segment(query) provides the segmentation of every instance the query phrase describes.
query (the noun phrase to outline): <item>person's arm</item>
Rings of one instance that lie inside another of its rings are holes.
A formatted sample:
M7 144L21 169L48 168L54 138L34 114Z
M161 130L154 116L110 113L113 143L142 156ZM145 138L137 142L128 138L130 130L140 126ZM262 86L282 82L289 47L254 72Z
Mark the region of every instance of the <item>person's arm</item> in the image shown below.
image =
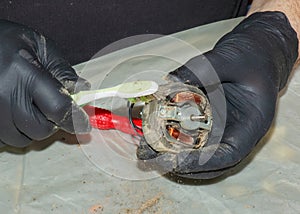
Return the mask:
M253 0L251 7L248 13L248 15L250 15L256 12L271 11L279 11L284 13L287 17L288 18L291 25L296 32L297 34L298 39L300 42L300 2L296 0L283 0L285 1L279 0ZM300 62L300 58L298 55L297 64L298 66ZM300 52L300 47L299 45L298 52L299 54Z

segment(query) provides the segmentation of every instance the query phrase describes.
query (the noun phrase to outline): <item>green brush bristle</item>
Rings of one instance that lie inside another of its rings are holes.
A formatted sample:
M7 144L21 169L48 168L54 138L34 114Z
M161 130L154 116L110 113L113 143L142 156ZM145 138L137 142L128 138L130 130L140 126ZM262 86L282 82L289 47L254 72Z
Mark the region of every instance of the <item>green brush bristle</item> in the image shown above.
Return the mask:
M143 102L148 103L154 99L154 96L152 95L146 95L148 96L143 96L135 98L129 98L128 101L130 101L132 103Z

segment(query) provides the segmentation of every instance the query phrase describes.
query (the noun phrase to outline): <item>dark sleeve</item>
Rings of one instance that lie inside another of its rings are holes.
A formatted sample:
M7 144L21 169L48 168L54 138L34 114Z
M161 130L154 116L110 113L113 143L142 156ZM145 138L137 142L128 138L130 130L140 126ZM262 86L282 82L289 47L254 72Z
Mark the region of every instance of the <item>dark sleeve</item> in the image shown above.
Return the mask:
M168 34L188 29L205 24L225 19L233 18L238 16L245 15L247 6L248 0L159 0L63 0L35 0L13 1L0 1L0 18L28 25L53 39L62 50L68 60L73 64L88 60L91 57L105 46L120 39L135 35L144 34Z

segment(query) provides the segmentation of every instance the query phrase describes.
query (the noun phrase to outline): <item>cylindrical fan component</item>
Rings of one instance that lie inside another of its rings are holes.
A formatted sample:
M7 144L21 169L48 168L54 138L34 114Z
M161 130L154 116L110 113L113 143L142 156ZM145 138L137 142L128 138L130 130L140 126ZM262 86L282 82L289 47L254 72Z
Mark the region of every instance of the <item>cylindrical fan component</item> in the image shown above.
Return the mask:
M142 127L145 140L155 151L162 152L170 152L177 153L183 150L191 150L200 148L205 145L212 127L212 110L208 99L204 93L199 88L181 83L172 83L160 86L157 92L153 96L156 98L144 105L142 119L143 122Z

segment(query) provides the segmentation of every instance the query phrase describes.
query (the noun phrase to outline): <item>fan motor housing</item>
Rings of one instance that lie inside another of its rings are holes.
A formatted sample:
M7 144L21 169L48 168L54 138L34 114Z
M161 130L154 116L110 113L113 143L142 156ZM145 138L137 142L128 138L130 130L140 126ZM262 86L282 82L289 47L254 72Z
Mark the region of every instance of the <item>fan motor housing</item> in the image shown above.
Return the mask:
M160 86L157 92L152 95L156 98L145 104L142 113L142 127L145 139L152 149L158 152L168 152L177 153L183 150L191 150L198 149L204 146L207 140L212 127L212 110L207 96L197 87L177 82L178 83L172 82L172 83Z

